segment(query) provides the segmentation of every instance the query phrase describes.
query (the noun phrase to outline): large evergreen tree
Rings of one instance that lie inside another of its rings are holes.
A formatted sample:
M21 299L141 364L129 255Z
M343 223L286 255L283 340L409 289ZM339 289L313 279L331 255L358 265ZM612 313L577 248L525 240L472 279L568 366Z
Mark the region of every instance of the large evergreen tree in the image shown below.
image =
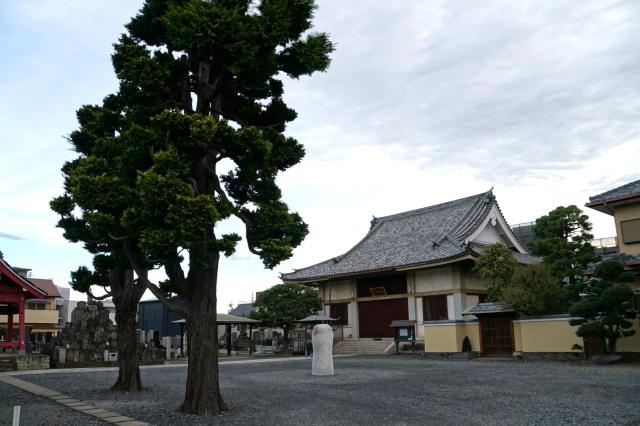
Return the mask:
M286 126L297 114L284 103L282 75L296 78L327 69L332 46L325 33L309 33L315 6L313 0L173 0L148 0L116 45L113 62L120 84L118 95L106 98L101 107L85 107L91 119L81 123L82 134L70 137L82 158L67 169L78 180L69 183L88 199L75 199L63 213L72 221L75 206L82 204L91 227L110 237L109 244L121 248L140 281L162 300L163 292L146 277L148 269L162 266L170 280L167 288L186 296L189 349L189 361L186 394L181 409L194 414L215 415L226 408L219 391L217 358L216 293L219 255L232 253L241 237L235 234L220 234L215 227L221 221L235 215L245 225L247 246L270 269L289 256L308 231L300 216L289 211L275 182L277 173L299 163L305 152L296 140L283 134ZM106 206L105 198L118 207ZM184 257L189 257L186 270Z
M149 156L144 145L127 144L122 140L131 136L126 130L129 122L119 98L112 95L106 98L101 106L84 106L76 113L80 127L68 137L74 151L79 154L78 158L65 164L62 169L64 177L64 194L51 201L51 208L60 215L58 226L64 230L64 237L73 242L81 242L88 251L94 255L94 271L82 266L72 273L71 285L75 290L85 293L92 299L102 299L112 296L116 311L116 318L118 334L119 374L113 389L127 391L142 390L137 349L137 306L146 288L145 283L134 279L133 269L124 253L124 247L121 241L112 239L112 235L122 234L123 228L119 219L131 203L136 202L135 194L129 189L136 181L138 168L150 163ZM92 291L94 286L102 287L107 293L97 298Z
M575 205L562 206L553 210L546 215L537 219L533 228L536 238L531 244L531 253L544 257L544 262L558 279L566 279L575 298L581 290L585 270L588 265L598 260L591 243L593 237L591 233L592 226L588 217Z

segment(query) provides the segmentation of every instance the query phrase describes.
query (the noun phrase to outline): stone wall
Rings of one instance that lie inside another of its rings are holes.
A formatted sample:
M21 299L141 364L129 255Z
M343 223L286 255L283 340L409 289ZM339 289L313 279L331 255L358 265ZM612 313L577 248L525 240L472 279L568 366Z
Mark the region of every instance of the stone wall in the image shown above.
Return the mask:
M117 333L116 328L109 317L109 312L101 302L78 302L77 306L72 313L71 320L63 330L58 344L66 347L66 361L71 362L103 361L105 350L111 352L117 351Z

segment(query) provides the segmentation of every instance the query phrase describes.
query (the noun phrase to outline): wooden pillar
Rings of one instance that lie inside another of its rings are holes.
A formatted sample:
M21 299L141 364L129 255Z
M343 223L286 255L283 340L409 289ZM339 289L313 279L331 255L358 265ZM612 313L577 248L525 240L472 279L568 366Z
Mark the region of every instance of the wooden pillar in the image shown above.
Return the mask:
M252 337L252 324L250 324L249 327L249 339L250 337L249 346L249 355L253 354L252 353L253 338Z
M5 335L5 339L9 342L13 342L13 325L14 327L13 320L13 314L12 310L8 307L7 320L7 327Z
M25 325L25 304L24 297L22 294L20 297L19 304L18 309L19 307L19 341L18 350L24 353L25 347L25 332L26 334Z
M226 331L227 351L227 356L231 356L231 324L226 324Z

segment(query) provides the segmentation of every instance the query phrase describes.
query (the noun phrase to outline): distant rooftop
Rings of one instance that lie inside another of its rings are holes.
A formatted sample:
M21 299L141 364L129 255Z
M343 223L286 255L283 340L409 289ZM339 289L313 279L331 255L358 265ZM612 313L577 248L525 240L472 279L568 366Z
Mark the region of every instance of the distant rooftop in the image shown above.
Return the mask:
M51 279L28 278L31 282L46 293L50 297L61 297L61 296L57 288Z
M612 213L605 208L605 204L620 203L636 198L640 199L640 180L636 180L636 181L626 184L602 193L589 198L589 202L585 205L587 206L608 214Z

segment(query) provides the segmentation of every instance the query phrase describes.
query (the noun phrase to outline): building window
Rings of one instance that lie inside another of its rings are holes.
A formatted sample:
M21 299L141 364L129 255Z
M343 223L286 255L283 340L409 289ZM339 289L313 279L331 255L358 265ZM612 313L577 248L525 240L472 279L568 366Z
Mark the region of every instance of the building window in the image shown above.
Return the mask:
M26 308L26 309L33 310L45 310L45 306L44 304L36 303L27 303Z
M436 295L434 296L429 296L423 297L423 320L426 321L448 320L447 295Z
M338 320L331 323L333 325L348 325L348 303L335 303L330 305L330 317Z
M620 221L623 242L626 244L636 243L640 242L640 219L633 219L633 220Z

